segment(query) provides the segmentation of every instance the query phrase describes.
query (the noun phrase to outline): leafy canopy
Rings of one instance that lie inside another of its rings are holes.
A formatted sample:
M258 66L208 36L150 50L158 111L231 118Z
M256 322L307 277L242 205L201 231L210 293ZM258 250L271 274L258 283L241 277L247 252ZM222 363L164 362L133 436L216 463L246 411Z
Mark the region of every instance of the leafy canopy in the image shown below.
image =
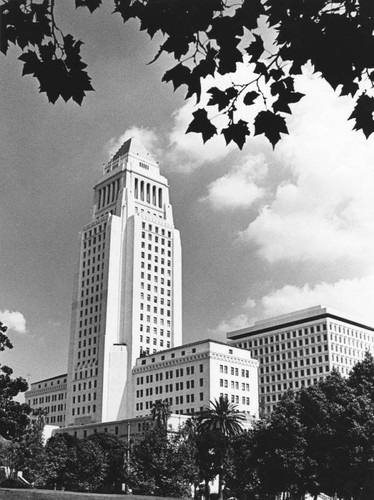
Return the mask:
M193 97L200 103L202 91L202 83L205 78L229 75L237 70L239 63L244 65L246 77L245 82L235 83L234 78L224 79L230 83L209 89L210 100L195 111L187 132L201 133L204 142L220 132L228 144L233 141L241 149L250 135L265 135L273 147L288 130L286 120L292 108L304 95L295 90L295 78L308 64L342 95L351 95L354 103L351 116L354 130L361 130L368 138L374 131L374 99L372 90L374 78L374 2L367 0L126 0L113 0L115 13L121 16L124 22L134 19L140 21L140 30L146 32L151 38L157 33L163 34L163 41L154 58L166 53L176 63L163 75L163 81L172 83L174 90L184 85L187 99ZM60 97L66 101L71 99L80 104L88 91L94 90L80 53L82 43L71 35L62 33L55 21L54 0L3 0L0 9L0 49L5 55L11 43L16 45L22 50L23 75L30 74L38 80L40 92L45 92L50 102L55 103ZM75 0L76 8L85 7L92 13L101 6L101 0ZM223 125L219 129L216 116L224 116Z
M29 424L29 416L32 410L27 404L14 401L14 399L18 394L26 391L28 387L26 380L21 377L12 378L13 371L10 367L0 364L0 436L8 440L21 438L26 429ZM0 322L0 353L7 348L12 350L13 346L6 334L7 327Z
M374 460L374 361L370 354L366 354L365 358L356 364L346 380L335 370L324 380L313 386L304 387L295 392L287 391L271 415L258 423L250 431L231 440L229 454L229 462L225 469L225 482L232 494L240 500L262 498L287 492L290 498L303 498L308 492L313 498L322 493L332 497L354 500L360 500L373 497L372 465Z

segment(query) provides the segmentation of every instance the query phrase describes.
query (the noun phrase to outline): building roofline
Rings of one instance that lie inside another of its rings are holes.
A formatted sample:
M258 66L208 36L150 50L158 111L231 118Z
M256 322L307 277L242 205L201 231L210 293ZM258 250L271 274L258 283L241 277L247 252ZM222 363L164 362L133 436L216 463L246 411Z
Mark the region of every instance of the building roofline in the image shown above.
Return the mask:
M249 337L285 328L289 328L297 325L328 318L344 322L354 326L374 332L374 327L365 324L337 311L320 306L301 310L291 314L288 314L266 320L260 321L249 327L227 333L228 341L237 340L242 338ZM291 320L291 318L297 315L300 318ZM310 314L319 310L321 314ZM304 317L300 316L303 311L306 315ZM289 321L285 321L288 316Z
M44 379L35 381L36 382L31 382L30 385L39 384L37 383L42 383L56 379L64 377L67 377L67 373L59 375Z
M234 347L238 349L242 349L242 348L228 344L227 342L207 338L207 339L200 340L196 341L186 344L182 344L178 346L175 346L171 348L165 349L140 357L136 358L139 359L147 359L152 357L156 355L158 355L174 351L177 349L183 349L195 346L201 344L209 342L226 346L230 348Z

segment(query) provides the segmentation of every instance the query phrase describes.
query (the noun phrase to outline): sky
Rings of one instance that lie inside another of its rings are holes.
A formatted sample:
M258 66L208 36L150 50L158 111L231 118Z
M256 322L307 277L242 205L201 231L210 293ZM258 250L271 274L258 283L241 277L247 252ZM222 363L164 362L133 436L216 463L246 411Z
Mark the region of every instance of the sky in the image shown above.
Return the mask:
M184 100L184 90L173 92L172 86L161 82L162 74L174 64L165 57L148 66L157 51L157 38L151 42L135 22L124 25L106 5L92 15L82 9L75 12L66 2L58 15L62 27L84 41L83 52L95 91L89 93L82 105L61 102L51 105L30 76L22 78L17 49L12 49L7 57L0 55L0 321L8 325L8 334L14 345L14 350L1 353L1 363L10 365L16 374L33 381L66 372L74 269L77 263L79 230L89 221L94 181L101 176L102 166L127 137L136 136L159 162L161 173L168 178L176 228L181 232L183 259L183 342L207 338L225 340L226 332L250 325L257 320L321 304L358 317L362 321L374 324L374 139L352 131L353 122L347 120L352 111L352 103L348 97L341 98L317 75L308 70L298 79L296 90L307 94L293 109L293 115L287 120L290 136L284 136L275 149L262 137L251 138L242 151L217 136L203 146L199 134L184 135L196 103ZM245 67L238 67L237 81L245 76Z

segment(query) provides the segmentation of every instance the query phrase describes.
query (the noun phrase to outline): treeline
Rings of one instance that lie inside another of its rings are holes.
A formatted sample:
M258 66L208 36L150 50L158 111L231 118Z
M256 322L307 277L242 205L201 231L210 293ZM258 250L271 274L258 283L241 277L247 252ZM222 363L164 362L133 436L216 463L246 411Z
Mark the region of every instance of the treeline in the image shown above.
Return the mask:
M177 433L166 428L170 409L165 402L158 401L151 410L155 426L128 444L109 434L95 434L81 440L64 433L51 438L43 446L42 434L44 415L13 401L14 394L22 385L22 381L12 380L10 368L1 367L0 380L0 459L2 464L23 472L25 478L39 488L60 489L97 492L120 492L124 483L128 491L136 494L178 497L209 495L209 482L218 477L219 496L241 500L303 499L307 493L316 499L320 492L340 500L372 500L374 496L374 359L368 352L364 359L354 366L348 378L344 378L335 370L324 380L314 385L285 393L271 415L261 419L248 431L241 430L244 417L225 397L211 403L211 407L186 423ZM6 346L4 331L0 331L0 350Z

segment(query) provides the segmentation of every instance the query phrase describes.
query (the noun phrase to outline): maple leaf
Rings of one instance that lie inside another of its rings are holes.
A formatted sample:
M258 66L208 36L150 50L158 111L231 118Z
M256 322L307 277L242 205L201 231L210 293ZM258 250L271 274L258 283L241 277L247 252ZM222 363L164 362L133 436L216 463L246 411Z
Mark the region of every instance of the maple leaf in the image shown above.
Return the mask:
M233 86L223 91L215 87L213 87L207 91L212 95L207 105L218 105L218 110L220 111L226 108L230 104L231 100L235 98L238 94L238 92Z
M167 71L166 71L161 81L169 82L170 80L173 84L175 91L181 84L188 84L190 78L191 72L189 68L180 63Z
M255 99L259 96L259 93L255 91L250 91L244 96L243 103L246 105L251 105L253 104Z
M254 35L254 41L252 41L250 45L245 49L247 53L251 56L250 58L250 62L257 62L263 53L264 51L264 46L262 38L258 35Z
M194 118L189 125L186 133L192 132L201 133L203 138L204 143L212 137L217 133L217 129L210 121L207 115L207 111L201 108L193 113Z
M284 118L268 110L266 111L261 111L256 117L254 122L255 130L255 135L264 134L270 142L274 148L275 144L280 140L280 133L288 134L288 131L285 120Z
M304 94L297 92L286 92L288 91L280 93L278 99L274 102L273 107L274 113L281 112L292 114L290 109L289 104L296 103L304 96Z
M358 97L356 105L352 113L348 119L355 119L355 126L352 128L355 130L362 130L367 139L374 131L374 121L373 117L374 109L374 98L367 95L368 94L363 94Z
M246 140L246 137L250 135L250 131L249 131L247 122L243 121L244 120L240 120L236 123L232 123L226 128L221 130L225 138L227 146L232 140L236 143L241 150Z

